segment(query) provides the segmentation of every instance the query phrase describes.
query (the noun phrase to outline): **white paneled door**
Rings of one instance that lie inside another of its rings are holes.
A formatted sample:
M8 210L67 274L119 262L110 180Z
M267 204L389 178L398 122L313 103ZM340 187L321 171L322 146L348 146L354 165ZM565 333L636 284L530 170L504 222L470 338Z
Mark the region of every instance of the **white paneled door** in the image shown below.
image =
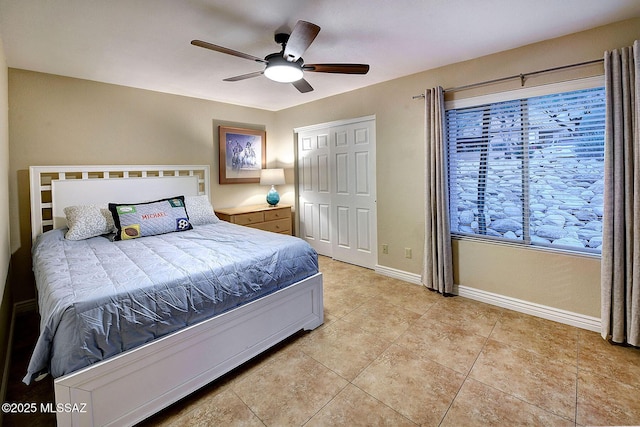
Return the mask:
M329 256L335 259L373 269L377 263L375 157L375 119L371 117L347 121L335 122L298 129L298 170L299 182L298 189L299 205L300 237L306 240L319 254Z
M330 211L331 207L330 172L329 134L328 129L302 133L298 133L298 179L299 199L298 203L299 219L299 236L308 242L319 254L331 256L332 252L331 221Z

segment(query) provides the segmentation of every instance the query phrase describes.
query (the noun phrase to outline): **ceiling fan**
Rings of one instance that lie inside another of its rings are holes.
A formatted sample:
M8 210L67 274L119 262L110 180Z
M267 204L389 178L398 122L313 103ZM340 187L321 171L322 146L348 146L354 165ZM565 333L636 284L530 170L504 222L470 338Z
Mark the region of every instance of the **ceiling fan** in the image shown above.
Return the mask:
M275 42L281 44L282 48L280 52L267 55L264 59L200 40L192 40L190 44L242 58L265 64L264 70L236 76L224 79L224 81L238 81L263 75L272 80L284 83L292 83L295 88L302 93L310 92L314 89L303 77L304 71L313 72L350 74L366 74L369 70L369 65L363 64L330 63L326 64L305 64L301 56L308 48L320 31L320 27L312 23L300 20L298 21L290 34L282 33L275 33Z

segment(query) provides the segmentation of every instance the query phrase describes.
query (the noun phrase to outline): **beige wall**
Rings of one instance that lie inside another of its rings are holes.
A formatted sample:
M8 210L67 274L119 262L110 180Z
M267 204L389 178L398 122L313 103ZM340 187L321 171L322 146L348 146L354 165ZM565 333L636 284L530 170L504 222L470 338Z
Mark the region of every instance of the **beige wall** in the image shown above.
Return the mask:
M423 101L411 99L428 87L440 85L446 88L556 66L600 58L605 50L629 45L640 36L640 18L421 73L274 113L213 102L19 70L9 70L10 123L11 127L10 152L11 251L21 271L13 276L26 277L29 273L30 240L28 204L27 167L36 164L62 164L209 163L212 168L212 200L219 207L262 202L265 190L256 185L217 185L217 147L214 124L221 122L245 123L264 126L267 131L267 165L287 168L287 182L293 183L294 143L292 128L373 114L377 120L377 170L378 244L389 244L389 255L379 254L379 265L417 274L421 270L424 235L423 206L424 184L423 142L424 112ZM532 250L507 250L504 246L459 241L454 243L455 273L457 282L462 285L592 316L599 316L599 260ZM601 65L528 79L527 86L584 75L602 74ZM294 203L293 185L282 188L283 202ZM481 89L485 92L519 87L517 82ZM33 295L30 285L23 289L13 280L21 299ZM413 248L413 259L404 258L404 247ZM469 96L473 91L455 93L456 98Z
M208 164L211 168L212 201L216 207L222 207L263 202L266 193L265 189L256 184L218 185L218 161L217 124L259 126L267 130L267 165L273 165L277 162L278 140L268 138L270 130L274 127L275 113L267 111L125 87L14 69L9 69L10 172L11 248L13 254L12 283L15 301L19 301L34 297L33 287L30 281L30 233L28 175L28 167L33 165L118 164Z
M4 284L7 275L10 256L9 239L9 192L8 188L9 172L9 142L8 119L8 71L5 58L2 40L0 38L0 286Z
M0 298L3 293L5 280L8 272L11 251L9 244L10 239L9 216L9 188L8 184L9 178L9 142L8 119L8 71L5 58L2 40L0 38Z
M423 210L424 178L424 108L423 101L411 99L428 88L439 85L448 88L523 73L601 58L605 50L631 45L634 40L640 38L640 19L635 19L436 69L278 112L278 126L284 137L292 128L340 119L375 114L377 119L377 177L378 245L388 244L390 254L386 255L379 250L379 265L419 274L422 265L424 230ZM564 255L528 249L516 250L498 245L456 240L454 244L454 267L457 284L595 317L600 317L599 276L599 260L587 257ZM528 78L525 85L530 86L577 77L602 74L602 65L597 65ZM518 88L521 82L517 80L509 83L449 94L447 99ZM405 247L413 248L413 259L404 258Z
M10 247L9 207L9 143L8 120L8 87L7 68L2 40L0 37L0 370L3 370L6 357L9 331L10 311L12 307L8 283L8 273L11 254ZM4 398L4 389L6 378L3 378L0 398Z

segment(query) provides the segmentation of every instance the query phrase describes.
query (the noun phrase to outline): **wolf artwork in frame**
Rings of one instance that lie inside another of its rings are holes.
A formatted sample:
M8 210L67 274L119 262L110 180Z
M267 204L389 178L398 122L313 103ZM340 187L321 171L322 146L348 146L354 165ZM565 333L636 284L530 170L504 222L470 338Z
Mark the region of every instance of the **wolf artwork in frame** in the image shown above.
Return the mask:
M265 167L266 161L266 132L262 130L248 129L219 126L219 143L220 151L219 180L220 184L247 183L259 183L260 179L260 171Z

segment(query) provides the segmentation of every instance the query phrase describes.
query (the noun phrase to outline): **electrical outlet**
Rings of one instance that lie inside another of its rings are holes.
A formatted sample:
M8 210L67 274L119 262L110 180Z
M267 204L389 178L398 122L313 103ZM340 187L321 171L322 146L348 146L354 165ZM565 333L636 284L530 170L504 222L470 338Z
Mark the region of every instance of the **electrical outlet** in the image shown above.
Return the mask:
M383 244L382 247L382 252L383 254L387 254L389 253L388 250L388 244Z
M411 259L412 257L412 249L410 248L405 248L405 258Z

